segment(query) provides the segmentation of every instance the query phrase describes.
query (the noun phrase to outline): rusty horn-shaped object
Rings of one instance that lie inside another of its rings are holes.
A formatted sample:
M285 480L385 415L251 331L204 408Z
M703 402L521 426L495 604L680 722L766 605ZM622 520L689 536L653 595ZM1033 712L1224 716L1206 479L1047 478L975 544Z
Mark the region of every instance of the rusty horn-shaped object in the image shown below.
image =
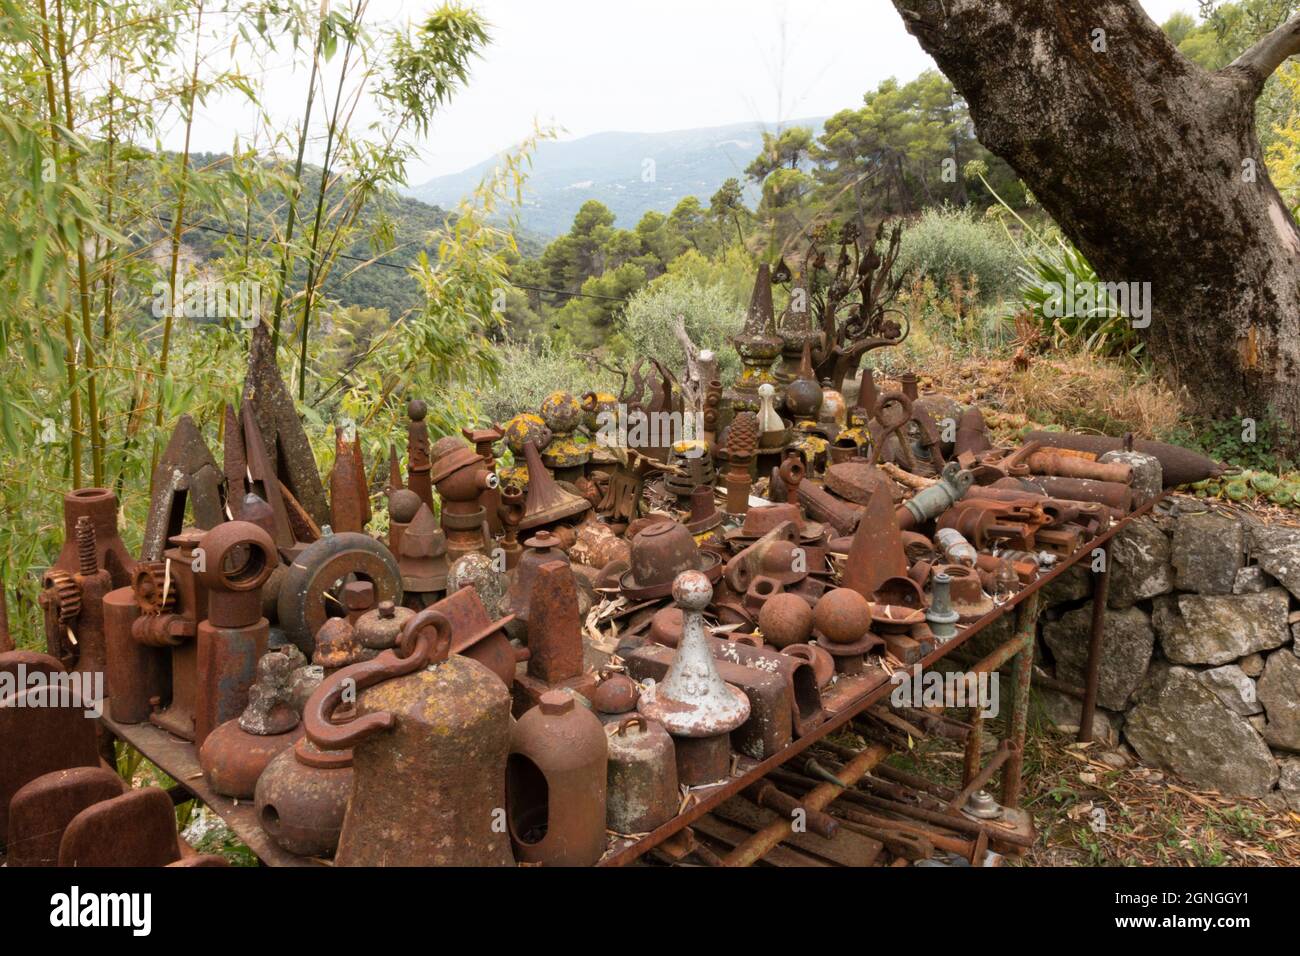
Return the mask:
M723 681L718 672L704 624L703 612L712 599L713 589L707 577L699 571L684 571L673 583L673 598L683 614L682 634L672 663L663 681L646 689L638 700L638 710L644 716L661 724L675 739L679 781L689 786L713 783L728 776L730 765L729 733L745 723L750 713L750 702L743 692Z
M869 600L884 581L892 577L905 576L909 568L895 511L887 485L882 482L876 484L868 500L861 520L852 539L841 580L842 587L851 589Z
M370 516L369 509L368 487L361 459L359 438L355 433L355 426L335 426L335 457L329 477L331 530L335 532L363 532Z
M522 531L557 522L583 513L592 507L590 502L580 496L569 493L559 486L544 465L539 451L533 441L527 441L524 447L529 478L527 492L525 514L517 529Z

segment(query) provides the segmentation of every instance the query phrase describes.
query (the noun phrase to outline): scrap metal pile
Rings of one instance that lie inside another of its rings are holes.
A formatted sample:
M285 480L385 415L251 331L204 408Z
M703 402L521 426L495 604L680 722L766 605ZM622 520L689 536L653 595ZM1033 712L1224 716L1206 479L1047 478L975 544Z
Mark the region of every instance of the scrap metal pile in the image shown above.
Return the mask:
M709 352L690 355L691 376L680 381L662 364L632 376L622 395L553 393L534 414L430 442L423 401L409 402L404 457L392 445L386 485L387 534L369 534L372 497L356 433L338 428L334 465L323 483L262 328L256 331L242 402L225 410L223 462L219 467L190 418L181 418L157 469L142 553L130 555L117 534L117 498L107 489L77 489L65 496L65 547L43 582L48 654L0 654L0 671L104 674L104 723L84 719L85 695L49 707L0 706L0 828L10 864L213 863L176 843L169 796L156 788L129 790L101 762L117 729L149 723L193 744L210 791L255 804L262 829L287 852L344 865L589 865L671 823L693 799L811 735L855 700L952 639L1166 486L1207 477L1213 464L1177 448L1053 433L1035 434L1016 448L992 444L979 409L918 391L915 375L882 392L866 368L853 406L812 371L829 347L823 334L789 313L777 324L765 266L736 347L745 368L725 390ZM826 840L845 828L908 860L974 845L987 794L923 789L918 779L883 766L880 743L857 752L822 741L818 752L751 784L701 831L661 846L660 858L712 862L793 811L805 812L812 834ZM877 801L912 793L917 816L967 809L952 841L898 823ZM942 729L947 717L882 712L874 718L887 740L919 722ZM694 421L700 430L684 435L655 425ZM847 811L822 812L842 792ZM871 346L897 343L896 327ZM874 766L869 789L852 788Z

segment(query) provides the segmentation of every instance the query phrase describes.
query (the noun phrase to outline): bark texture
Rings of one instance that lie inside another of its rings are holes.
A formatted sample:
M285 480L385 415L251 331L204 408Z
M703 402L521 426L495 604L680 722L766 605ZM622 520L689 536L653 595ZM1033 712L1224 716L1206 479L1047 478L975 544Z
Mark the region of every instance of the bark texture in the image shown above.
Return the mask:
M1271 70L1300 48L1299 17L1219 72L1207 72L1181 55L1134 0L893 0L907 27L968 101L980 142L1008 161L1106 282L1152 282L1152 325L1141 333L1152 360L1193 409L1214 419L1279 417L1300 428L1300 232L1269 178L1254 126L1254 102ZM1254 178L1242 175L1253 164Z

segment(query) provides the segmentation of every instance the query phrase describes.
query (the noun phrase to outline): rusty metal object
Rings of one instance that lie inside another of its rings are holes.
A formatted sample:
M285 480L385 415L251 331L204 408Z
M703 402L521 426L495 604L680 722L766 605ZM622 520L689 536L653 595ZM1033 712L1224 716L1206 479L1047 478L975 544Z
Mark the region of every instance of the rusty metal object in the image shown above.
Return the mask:
M112 770L98 766L84 766L46 773L28 782L14 794L9 804L8 835L6 847L6 866L11 867L49 867L58 865L60 841L68 825L81 811L98 802L111 799L124 793L124 782Z
M253 798L258 778L271 762L283 749L291 746L302 734L298 712L293 708L290 681L295 662L294 657L277 649L262 656L257 663L257 676L248 693L248 705L240 716L216 727L199 748L199 764L214 792L237 799ZM301 655L294 645L288 645L300 659Z
M818 784L803 796L800 805L809 810L824 810L838 797L889 755L888 748L874 744L862 751L843 768L835 774L835 783L827 782ZM758 861L770 850L791 834L794 824L793 818L781 817L769 824L726 856L723 861L726 866L748 866Z
M640 834L654 830L677 814L680 797L673 740L661 726L636 714L621 721L607 735L607 827L618 834Z
M1161 463L1163 486L1167 489L1225 474L1224 467L1206 456L1182 447L1155 441L1136 439L1131 442L1132 450L1155 457ZM1045 447L1076 450L1098 456L1110 451L1122 450L1125 446L1125 439L1065 432L1031 431L1025 436L1025 440L1039 441Z
M1134 470L1129 465L1121 463L1105 463L1063 450L1045 448L1028 456L1027 461L1031 474L1088 479L1126 484L1132 484Z
M639 685L624 673L602 669L600 675L601 679L591 698L594 709L599 713L605 715L618 715L627 713L635 709L640 693Z
M363 532L371 516L368 487L363 463L359 436L354 433L349 436L346 428L335 426L335 456L329 477L330 493L330 525L334 532Z
M150 700L163 698L170 688L170 663L168 650L139 642L132 637L132 627L142 613L132 587L123 587L110 592L104 597L104 611L107 655L106 683L109 695L106 709L115 721L126 724L140 723L148 719L152 707Z
M789 746L793 738L793 706L789 683L781 674L737 663L722 656L720 650L714 656L717 671L724 681L743 692L750 704L750 717L730 735L731 749L757 760L765 759ZM662 681L672 665L676 653L670 647L647 643L625 655L625 662L630 675L641 682ZM680 641L680 624L675 638ZM713 646L722 643L714 639Z
M954 457L969 454L978 455L992 447L988 437L986 424L979 408L973 405L965 409L958 420L953 453Z
M743 636L731 641L710 637L710 649L718 662L734 662L755 670L779 674L788 686L791 711L791 729L793 737L801 737L810 733L826 719L820 691L821 684L811 664L797 656L783 654L773 649L749 643Z
M865 656L882 646L882 640L871 632L872 620L872 605L857 591L845 587L826 592L814 609L814 631L818 639L818 645L834 658L837 672L850 675L862 673L865 665Z
M759 266L745 321L740 332L731 341L740 357L743 367L728 396L733 407L738 410L756 410L759 404L758 389L763 384L776 384L776 379L771 370L772 363L780 355L783 342L776 333L772 300L770 267L765 262Z
M509 641L505 631L514 619L510 615L493 619L476 590L466 585L407 620L403 630L405 634L410 628L421 629L433 622L446 621L451 630L451 653L473 659L500 679L507 688L511 688L515 680L517 663L527 652L516 649Z
M530 653L527 670L529 676L552 687L580 675L583 668L583 647L576 586L569 562L555 559L538 568L529 602L528 645Z
M598 861L606 849L605 824L606 820L607 752L605 730L597 718L566 691L552 690L543 694L540 703L522 716L513 729L506 771L506 815L515 856L520 862L559 866L588 866Z
M528 483L524 518L518 525L519 531L529 530L577 516L591 508L591 503L581 496L570 493L559 486L544 465L536 444L529 440L523 445L528 472Z
M204 561L196 576L207 592L207 616L197 625L195 670L196 680L193 739L198 747L218 725L238 716L246 707L258 660L266 653L270 625L262 615L261 588L279 561L274 543L264 530L246 521L225 522L204 534L198 545Z
M826 839L832 839L839 830L839 822L822 811L806 807L797 799L781 791L768 780L761 780L742 791L746 797L762 808L769 809L793 819L802 814L808 830Z
M179 859L181 855L172 800L165 791L157 787L147 787L92 804L77 814L67 825L60 843L58 866L63 867L142 867L165 866Z
M835 670L834 659L824 648L816 644L803 643L791 645L782 649L782 653L795 657L808 663L812 668L819 687L824 687L829 684L834 675Z
M968 567L974 567L978 556L974 545L964 537L960 531L950 527L945 527L937 529L934 539L944 558L949 562L955 564L962 564Z
M567 558L560 546L560 539L549 530L540 530L524 542L525 548L516 566L510 573L510 581L507 587L502 611L513 615L517 624L513 630L520 637L524 636L530 615L529 611L533 582L540 566L554 560Z
M855 531L841 577L841 586L854 590L863 597L870 599L886 579L907 574L909 567L904 548L902 536L890 495L884 484L877 484L862 513L862 518Z
M43 774L80 766L98 766L99 760L96 739L96 723L90 702L81 698L82 681L72 681L62 663L48 655L25 651L10 651L0 655L0 746L4 759L0 761L0 834L7 834L10 800L21 787Z
M314 652L314 636L327 619L343 612L341 589L348 580L366 579L374 585L376 601L389 601L400 604L403 596L400 568L391 553L379 542L365 534L344 532L325 537L311 544L299 554L284 576L280 586L277 607L278 624L305 655Z
M859 506L830 494L820 485L813 482L803 481L798 486L797 493L799 502L810 519L829 525L838 535L852 535L860 523L864 510Z
M190 415L181 415L153 473L150 509L147 517L140 559L148 561L159 560L169 538L181 531L184 526L187 504L193 515L193 525L206 530L226 519L222 504L224 477Z
M248 373L244 383L242 403L250 408L257 424L263 445L270 455L268 475L280 475L286 489L317 526L328 520L329 511L319 473L307 437L297 414L295 403L280 374L266 324L260 323L254 330L250 349Z
M729 775L730 753L727 735L746 721L751 706L743 692L725 683L718 674L705 632L702 613L712 598L713 588L707 577L698 571L683 571L672 583L673 600L683 610L683 632L673 662L664 680L643 693L638 704L639 713L663 725L680 742L677 746L679 779L689 786L712 783Z
M965 624L973 623L993 609L994 605L991 597L984 592L979 576L972 568L958 564L940 565L936 570L945 574L951 579L949 585L952 609L958 613L958 622Z
M103 601L112 588L110 573L99 564L94 524L87 515L77 518L75 529L79 565L74 575L54 568L45 574L39 602L44 610L47 651L59 658L76 673L103 673L107 667L107 642Z
M414 517L401 531L400 542L396 555L401 581L401 591L404 599L412 601L417 608L428 598L445 590L449 566L447 538L442 528L427 505L420 503Z
M63 494L64 539L60 551L52 567L76 575L81 565L80 546L78 542L76 527L80 519L86 518L93 529L95 540L95 555L97 566L109 572L113 588L130 584L136 561L127 550L119 535L117 520L119 505L117 497L111 490L103 488L82 488Z
M496 465L495 444L502 439L504 433L500 427L495 424L488 428L462 429L463 436L474 445L476 452L495 475ZM495 535L503 532L502 518L500 514L501 499L501 489L499 483L496 487L486 488L480 493L479 504L484 508L491 532Z
M494 828L491 808L505 807L505 765L509 744L510 698L505 686L478 663L451 653L452 627L444 616L427 610L407 623L399 648L382 652L373 660L353 665L328 677L311 697L304 718L308 738L321 749L353 748L354 782L335 859L336 865L510 865L509 841ZM331 721L348 687L356 690L355 718L338 726Z
M1133 491L1130 485L1088 479L1037 475L1030 477L1005 477L993 483L992 488L1005 488L1035 493L1051 498L1104 504L1122 514L1127 514L1133 507Z
M758 627L764 639L778 649L783 649L793 644L806 642L810 638L813 626L813 608L802 598L789 592L774 596L764 603L758 614Z
M862 459L855 459L832 465L827 470L824 481L825 487L847 501L860 505L866 505L877 488L883 487L889 490L891 483L887 476L877 467Z
M408 608L395 606L392 601L382 601L374 608L361 615L354 627L354 632L359 643L364 647L376 650L388 649L396 645L402 629L415 612Z
M279 753L268 765L257 781L254 798L259 823L271 838L284 849L297 855L320 858L332 857L336 851L353 782L352 750L320 750L309 739L300 736L291 747Z
M466 554L477 552L487 553L491 548L491 535L484 506L480 502L481 493L497 489L500 481L489 463L463 441L453 436L447 436L437 442L433 450L434 461L430 477L436 486L441 503L440 523L446 537L448 561L453 561Z
M715 552L699 550L686 526L674 521L662 521L651 524L632 539L630 569L620 579L620 591L631 600L651 600L664 597L672 593L677 576L686 571L698 571L704 573L709 581L716 581L722 570L721 558Z
M723 479L726 496L725 510L732 515L743 515L747 512L750 490L750 469L759 441L759 425L757 417L751 412L743 411L734 418L727 429L726 462Z

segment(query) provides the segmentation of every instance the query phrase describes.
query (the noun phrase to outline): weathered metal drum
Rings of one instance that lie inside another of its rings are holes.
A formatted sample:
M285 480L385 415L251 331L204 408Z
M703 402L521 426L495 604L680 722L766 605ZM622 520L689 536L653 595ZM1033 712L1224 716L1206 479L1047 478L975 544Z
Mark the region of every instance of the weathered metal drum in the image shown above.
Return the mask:
M608 735L607 806L606 822L609 829L621 834L645 833L655 829L676 815L680 803L674 746L671 736L658 724L637 715L626 718Z

